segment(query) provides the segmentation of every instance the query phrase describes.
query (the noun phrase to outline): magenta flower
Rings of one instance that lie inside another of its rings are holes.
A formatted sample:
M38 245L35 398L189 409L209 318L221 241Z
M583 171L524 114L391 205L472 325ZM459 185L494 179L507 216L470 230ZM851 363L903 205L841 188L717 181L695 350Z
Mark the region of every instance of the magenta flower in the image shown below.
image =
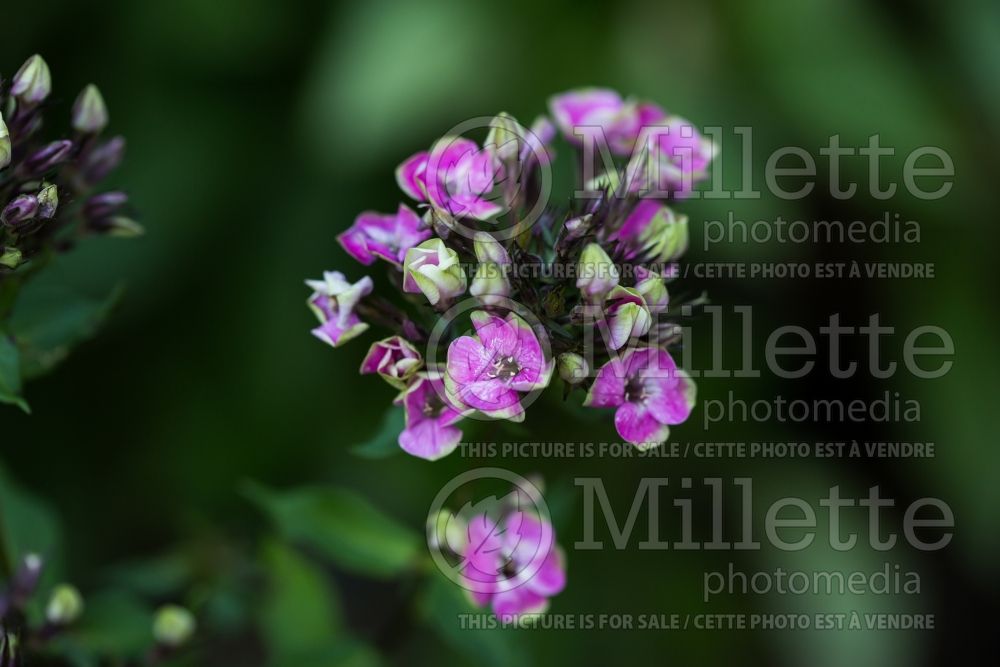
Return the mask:
M498 617L543 613L548 607L548 599L562 591L566 582L564 558L555 541L555 532L550 523L532 512L514 510L498 522L483 514L472 517L469 523L461 573L463 584L470 592L473 600L479 607L489 605Z
M696 389L694 382L681 370L677 368L667 351L657 348L640 348L630 350L620 357L607 362L599 371L584 403L587 407L616 407L615 423L618 433L624 440L640 446L649 446L663 443L669 435L669 425L680 424L687 419L695 403Z
M430 152L420 152L410 157L397 168L396 174L397 182L406 194L417 201L426 201L456 217L468 217L485 220L501 212L502 207L488 199L500 175L501 165L491 148L480 148L471 140L460 137L444 137L436 142Z
M316 315L321 324L312 330L313 335L332 346L336 347L364 332L369 327L353 311L358 302L372 291L373 284L370 278L366 276L354 284L349 283L341 272L324 272L323 280L307 280L305 284L315 291L306 303Z
M416 348L399 336L392 336L372 344L360 368L361 374L377 373L391 385L401 390L406 388L406 382L423 366L423 360Z
M423 372L417 375L415 381L394 401L398 404L402 404L405 410L405 428L400 434L398 440L400 447L409 454L431 461L444 457L454 451L461 439L462 431L453 425L462 418L461 412L450 402L439 374Z
M716 154L716 146L711 140L703 137L692 123L678 116L669 116L661 109L653 105L642 105L642 130L638 140L648 151L642 151L626 166L626 178L630 190L634 192L657 190L674 192L678 196L688 196L694 183L706 177L706 170Z
M407 250L432 236L432 231L423 227L422 219L407 206L400 204L397 214L381 214L369 211L360 214L349 229L337 236L337 240L350 255L364 265L371 265L377 258L381 258L399 267L401 266Z
M494 418L523 421L524 410L520 402L520 394L547 387L554 367L554 360L546 360L542 347L535 333L529 325L514 313L507 314L506 319L478 310L471 317L477 336L463 336L453 341L448 348L445 383L450 395L454 397L456 402Z
M623 100L617 92L608 89L586 88L566 92L552 97L549 102L550 110L556 124L566 139L572 143L581 144L583 136L598 136L602 133L613 153L620 155L629 155L639 135L641 119L636 106L633 102Z

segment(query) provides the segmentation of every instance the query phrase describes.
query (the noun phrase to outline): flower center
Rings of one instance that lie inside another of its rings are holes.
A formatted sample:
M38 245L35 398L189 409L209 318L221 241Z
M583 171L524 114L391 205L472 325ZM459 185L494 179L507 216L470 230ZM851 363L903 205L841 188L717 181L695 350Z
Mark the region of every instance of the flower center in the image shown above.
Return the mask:
M497 358L493 361L492 368L489 373L489 377L506 381L511 379L517 375L521 369L514 356L502 356Z
M633 377L626 383L625 392L625 397L627 402L636 403L641 403L648 397L644 383L637 377Z
M439 417L445 406L445 403L437 393L436 391L431 391L425 400L422 412L427 418L433 419Z

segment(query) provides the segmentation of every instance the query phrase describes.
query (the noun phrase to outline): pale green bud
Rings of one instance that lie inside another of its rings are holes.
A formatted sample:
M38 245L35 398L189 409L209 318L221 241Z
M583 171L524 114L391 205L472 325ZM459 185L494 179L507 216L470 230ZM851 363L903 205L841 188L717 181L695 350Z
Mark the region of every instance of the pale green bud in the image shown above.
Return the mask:
M40 55L35 54L26 61L14 76L10 93L26 104L37 104L43 101L51 91L51 75L48 65Z
M467 539L467 527L462 519L448 510L442 509L436 515L429 517L427 522L428 544L430 548L439 551L448 550L454 553L462 553L465 548Z
M39 218L46 219L50 219L54 217L59 206L58 189L56 185L48 183L42 183L41 188L36 196L38 205L37 214Z
M101 227L107 235L115 237L126 238L132 238L144 235L145 229L137 222L130 218L122 216L114 216L102 222Z
M0 252L0 265L6 266L8 268L13 269L20 265L23 258L22 253L19 249L11 247L4 247Z
M566 382L570 384L577 384L583 381L589 375L589 367L587 361L580 355L575 353L567 352L558 356L557 361L557 367L560 377Z
M406 293L423 293L431 304L446 303L455 297L464 293L467 287L467 279L456 252L450 248L440 239L432 238L408 250L404 259L404 275L403 288Z
M0 113L0 170L10 164L12 151L12 145L8 129L3 119L2 113Z
M102 131L108 124L108 110L99 89L93 84L88 84L78 96L72 108L71 123L73 128L79 132L96 134Z
M156 641L161 645L173 648L179 647L188 641L196 629L196 622L194 616L185 608L175 605L166 605L157 610L153 623L153 634Z
M635 289L643 298L651 313L659 313L667 310L669 302L669 296L667 288L663 278L654 272L650 272L647 276L636 284Z
M525 140L526 130L511 116L505 112L501 112L490 122L490 130L484 143L488 147L492 146L496 155L502 160L511 160L519 157L521 143Z
M590 243L583 249L577 268L577 286L588 297L601 297L619 284L619 273L618 269L601 246L596 243Z
M83 612L84 604L82 596L74 586L67 584L61 584L54 589L47 605L45 615L48 622L54 625L67 625L73 623Z

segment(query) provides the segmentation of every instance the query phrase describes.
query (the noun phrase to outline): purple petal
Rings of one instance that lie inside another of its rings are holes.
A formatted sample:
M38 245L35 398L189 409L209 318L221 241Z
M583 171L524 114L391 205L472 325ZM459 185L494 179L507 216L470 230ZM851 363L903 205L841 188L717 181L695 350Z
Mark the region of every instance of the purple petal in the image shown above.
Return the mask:
M666 440L669 433L669 427L659 422L645 406L636 403L626 402L617 409L615 416L615 426L620 436L628 442L638 445L642 445L655 443L659 444Z
M622 405L625 401L625 388L626 376L625 367L619 359L612 359L603 365L599 370L584 402L586 407L616 407Z
M423 151L415 154L400 164L396 171L396 180L403 192L413 199L419 201L426 201L424 190L424 175L428 158L428 152Z
M400 435L398 440L401 448L410 454L431 461L441 458L451 453L461 441L462 433L457 427L442 425L438 419L426 419L405 429Z

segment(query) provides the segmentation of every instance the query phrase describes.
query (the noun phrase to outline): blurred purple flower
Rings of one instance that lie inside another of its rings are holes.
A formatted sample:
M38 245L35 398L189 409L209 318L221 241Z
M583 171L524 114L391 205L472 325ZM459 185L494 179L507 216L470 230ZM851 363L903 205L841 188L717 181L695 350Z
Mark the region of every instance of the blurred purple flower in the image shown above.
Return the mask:
M490 605L497 617L543 613L548 608L548 599L562 591L566 583L564 559L555 541L555 532L551 524L532 512L518 510L511 512L499 522L484 514L474 516L469 521L461 575L476 604L480 606Z
M480 148L471 140L460 137L445 137L438 140L429 152L420 152L410 157L397 168L396 175L398 184L407 195L418 201L426 201L456 217L468 217L485 220L501 211L502 207L488 199L500 174L502 168L494 152L488 148Z

